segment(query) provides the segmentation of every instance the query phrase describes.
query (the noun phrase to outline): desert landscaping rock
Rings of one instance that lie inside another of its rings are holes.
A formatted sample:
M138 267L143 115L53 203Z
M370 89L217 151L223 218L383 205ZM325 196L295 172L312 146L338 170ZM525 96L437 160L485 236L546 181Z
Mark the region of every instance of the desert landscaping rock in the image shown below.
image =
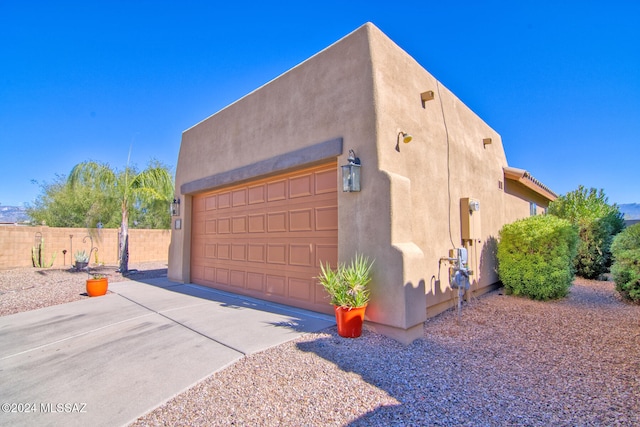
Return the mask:
M456 311L446 312L426 322L424 337L407 346L366 330L359 339L339 338L334 327L248 356L208 378L138 419L134 426L187 425L335 426L412 425L456 426L615 426L640 425L640 307L620 301L612 282L576 279L568 297L559 301L540 302L503 295L499 289L464 305L460 323ZM83 298L85 274L33 269L0 271L0 313L4 315ZM166 265L138 265L140 277L166 274ZM134 279L112 276L111 281Z
M86 281L88 274L83 271L77 272L70 267L65 269L29 268L21 268L0 270L0 316L16 313L79 300L85 298L90 298L86 294ZM147 262L142 263L129 265L130 271L126 276L116 272L118 266L105 266L91 267L91 272L106 275L111 283L129 280L141 280L167 276L167 262Z

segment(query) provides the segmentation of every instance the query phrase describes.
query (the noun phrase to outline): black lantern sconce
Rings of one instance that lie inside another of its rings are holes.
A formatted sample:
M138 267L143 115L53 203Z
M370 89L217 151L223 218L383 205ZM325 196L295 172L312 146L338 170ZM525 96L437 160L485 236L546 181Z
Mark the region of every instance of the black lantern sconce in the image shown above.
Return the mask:
M173 201L171 204L171 215L174 216L179 216L180 214L180 200L178 197L177 199L173 199Z
M361 165L360 160L355 154L354 150L349 150L348 164L341 166L342 170L343 186L343 192L360 192L360 171Z

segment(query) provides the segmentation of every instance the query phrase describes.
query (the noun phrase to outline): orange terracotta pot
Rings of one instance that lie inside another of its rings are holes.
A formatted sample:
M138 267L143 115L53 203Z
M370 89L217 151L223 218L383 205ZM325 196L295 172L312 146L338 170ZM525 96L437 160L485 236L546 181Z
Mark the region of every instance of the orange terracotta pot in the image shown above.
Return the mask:
M105 276L105 278L91 279L86 279L86 287L87 293L90 297L99 296L105 295L107 291L108 287L108 280Z
M367 305L355 308L345 308L337 306L334 306L337 326L339 335L346 338L356 338L361 335L365 312Z

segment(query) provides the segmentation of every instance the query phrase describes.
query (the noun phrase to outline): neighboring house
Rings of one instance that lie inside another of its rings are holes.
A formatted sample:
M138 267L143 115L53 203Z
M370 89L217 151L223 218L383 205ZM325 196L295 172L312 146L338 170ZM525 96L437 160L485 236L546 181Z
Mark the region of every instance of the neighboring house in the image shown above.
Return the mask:
M176 172L176 187L182 208L175 218L169 257L169 279L180 282L188 282L331 314L333 308L315 279L321 262L345 262L357 252L375 259L372 298L365 316L369 328L406 343L422 336L424 320L454 305L456 293L449 288L448 261L442 261L453 247L467 247L474 295L488 291L498 282L495 253L499 230L505 224L529 215L543 213L556 195L524 170L508 167L500 136L415 61L370 22L299 65L184 132ZM361 160L361 192L343 192L341 166L347 164L350 150ZM413 141L404 144L402 131L413 135Z

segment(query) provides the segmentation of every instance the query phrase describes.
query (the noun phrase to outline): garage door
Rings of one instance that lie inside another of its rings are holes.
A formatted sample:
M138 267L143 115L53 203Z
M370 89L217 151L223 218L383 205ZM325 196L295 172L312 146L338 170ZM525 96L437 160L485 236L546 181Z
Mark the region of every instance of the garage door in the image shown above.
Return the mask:
M337 216L337 163L330 163L233 186L194 196L192 224L191 281L197 284L321 312L333 313L327 295L314 277L318 275L320 263L328 261L335 265L337 258L338 221Z

